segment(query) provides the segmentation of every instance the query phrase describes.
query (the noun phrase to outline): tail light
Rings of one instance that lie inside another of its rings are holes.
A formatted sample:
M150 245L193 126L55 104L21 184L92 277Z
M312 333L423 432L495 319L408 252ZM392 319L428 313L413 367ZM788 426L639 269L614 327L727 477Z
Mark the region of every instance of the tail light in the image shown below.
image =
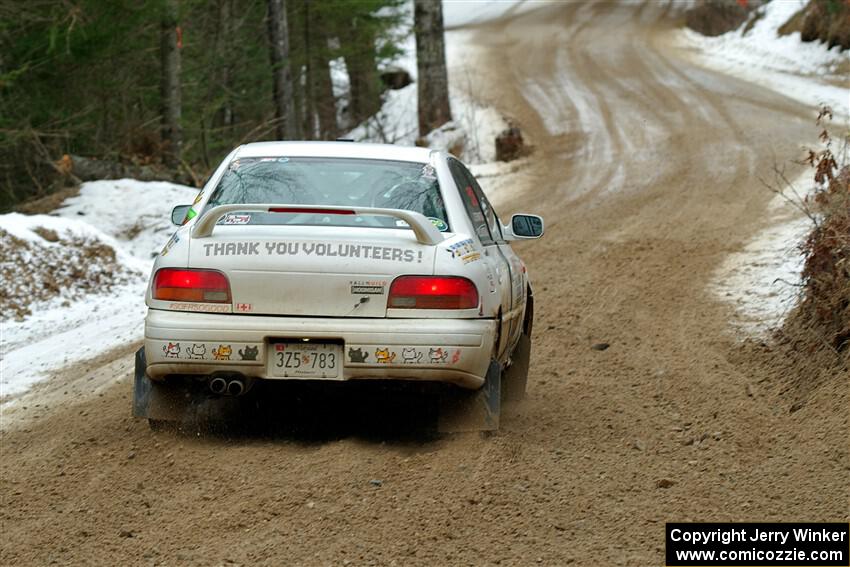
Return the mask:
M231 297L229 283L225 275L219 271L211 270L201 270L162 268L154 275L153 298L158 300L215 303L231 303Z
M474 283L464 277L403 276L395 279L390 288L388 303L388 308L433 309L472 309L478 307L479 299L478 291Z

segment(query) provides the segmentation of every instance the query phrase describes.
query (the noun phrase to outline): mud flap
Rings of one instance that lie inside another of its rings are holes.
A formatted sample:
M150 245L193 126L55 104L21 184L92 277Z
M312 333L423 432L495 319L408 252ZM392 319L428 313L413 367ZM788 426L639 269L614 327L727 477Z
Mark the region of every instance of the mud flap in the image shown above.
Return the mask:
M501 404L501 390L502 370L497 361L491 361L485 380L485 384L478 390L472 391L466 391L455 389L441 393L439 401L438 431L444 433L475 431L493 431L499 428Z
M527 334L523 332L511 356L511 365L504 371L502 381L502 400L506 403L517 402L525 398L529 368L532 342L530 338Z
M140 348L136 353L135 360L134 392L133 399L133 413L135 417L186 424L191 423L200 423L225 420L239 409L237 399L217 398L199 394L185 385L151 380L146 373L146 361L144 348Z

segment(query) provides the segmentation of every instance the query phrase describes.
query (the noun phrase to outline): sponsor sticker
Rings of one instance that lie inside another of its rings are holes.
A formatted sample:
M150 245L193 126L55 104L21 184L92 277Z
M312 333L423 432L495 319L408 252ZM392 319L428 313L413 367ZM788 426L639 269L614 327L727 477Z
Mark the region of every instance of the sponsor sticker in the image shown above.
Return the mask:
M221 313L229 313L231 309L229 305L223 304L213 304L191 303L169 303L169 309L175 310L200 312Z
M240 225L249 224L251 220L251 214L237 214L229 213L221 220L221 224L228 225Z
M448 247L449 252L451 253L453 258L461 258L468 255L475 253L475 250L473 246L473 239L466 239L459 242L453 244Z
M427 217L431 222L440 232L444 232L448 230L448 226L446 222L439 218L433 217Z
M160 254L162 256L167 255L171 248L175 243L179 242L179 237L177 233L172 235L172 236L166 244Z
M351 294L356 295L383 295L385 292L385 286L383 283L379 284L359 284L355 283L351 285Z

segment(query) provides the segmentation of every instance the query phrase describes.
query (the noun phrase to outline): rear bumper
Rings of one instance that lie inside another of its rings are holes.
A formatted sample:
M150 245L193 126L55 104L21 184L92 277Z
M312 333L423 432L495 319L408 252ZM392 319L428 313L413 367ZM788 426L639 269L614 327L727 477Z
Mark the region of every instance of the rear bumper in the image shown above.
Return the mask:
M343 345L344 364L341 379L358 379L418 380L449 382L468 389L479 388L483 383L492 356L496 332L496 321L491 319L389 319L255 316L181 312L149 309L145 324L145 347L148 375L156 380L175 374L204 376L219 372L234 372L250 378L273 379L266 366L270 343L279 339L301 340L305 338L337 342ZM377 362L380 353L383 362Z

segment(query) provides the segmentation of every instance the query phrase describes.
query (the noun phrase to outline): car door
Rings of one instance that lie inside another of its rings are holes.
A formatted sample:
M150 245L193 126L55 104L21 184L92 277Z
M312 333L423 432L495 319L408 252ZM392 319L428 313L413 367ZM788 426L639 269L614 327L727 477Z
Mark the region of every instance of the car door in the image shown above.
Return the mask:
M459 192L467 214L484 251L482 258L496 286L496 290L500 298L502 317L497 359L504 360L508 348L511 344L511 321L512 292L510 264L500 250L498 241L501 237L501 232L494 234L493 228L495 215L472 174L457 159L449 159L449 168Z
M526 300L526 287L524 265L520 259L505 240L502 231L502 224L495 210L492 206L475 178L471 176L474 190L477 194L491 233L501 255L507 264L509 272L510 304L509 308L503 311L503 321L505 328L505 334L509 339L507 343L509 353L518 340L521 333Z

